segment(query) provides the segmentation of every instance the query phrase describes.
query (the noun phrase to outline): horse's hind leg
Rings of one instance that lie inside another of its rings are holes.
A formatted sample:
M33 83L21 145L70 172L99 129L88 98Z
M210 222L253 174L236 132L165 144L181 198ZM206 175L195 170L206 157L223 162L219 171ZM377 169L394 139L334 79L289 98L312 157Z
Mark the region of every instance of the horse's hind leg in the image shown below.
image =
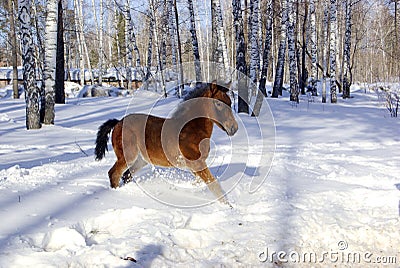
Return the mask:
M126 162L124 158L120 159L117 159L117 160L113 166L109 171L108 173L110 181L110 184L112 188L116 188L119 186L119 182L122 174L126 169L127 167Z
M196 171L192 172L197 176L195 177L200 177L207 185L209 189L219 201L230 206L232 208L231 204L228 201L225 196L225 194L219 183L212 174L208 168L206 168L201 171Z
M147 163L141 156L139 154L136 160L125 172L122 177L123 182L126 183L132 181L132 178L134 174L142 168L147 165Z

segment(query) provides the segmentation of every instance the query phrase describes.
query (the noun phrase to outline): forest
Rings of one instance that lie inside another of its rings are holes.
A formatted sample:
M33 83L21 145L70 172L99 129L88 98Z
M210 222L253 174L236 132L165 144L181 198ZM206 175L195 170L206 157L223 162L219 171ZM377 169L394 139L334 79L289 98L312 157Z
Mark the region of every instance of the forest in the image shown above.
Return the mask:
M116 0L112 1L92 0L3 0L0 4L0 66L13 68L13 83L14 97L19 98L17 66L22 66L25 95L27 102L27 128L39 128L41 123L54 124L54 103L65 103L64 82L73 79L80 84L102 84L111 81L129 90L142 86L149 90L149 81L154 77L166 95L166 70L171 70L176 76L176 82L180 85L192 82L184 73L187 66L192 65L196 81L219 79L237 81L238 99L238 112L250 113L248 107L252 97L258 95L257 103L264 97L279 97L284 89L290 92L290 101L299 102L299 95L308 92L317 96L317 82L322 86L321 97L323 102L336 103L338 96L349 99L351 84L359 83L399 82L400 65L398 1L388 0L231 0L197 0ZM267 81L273 82L273 88L268 93L265 86ZM210 62L215 63L217 67L210 72ZM109 70L118 73L110 80ZM76 76L71 78L71 70L78 70ZM398 102L399 96L395 94L389 96ZM256 105L252 113L259 113ZM80 70L85 70L82 76Z

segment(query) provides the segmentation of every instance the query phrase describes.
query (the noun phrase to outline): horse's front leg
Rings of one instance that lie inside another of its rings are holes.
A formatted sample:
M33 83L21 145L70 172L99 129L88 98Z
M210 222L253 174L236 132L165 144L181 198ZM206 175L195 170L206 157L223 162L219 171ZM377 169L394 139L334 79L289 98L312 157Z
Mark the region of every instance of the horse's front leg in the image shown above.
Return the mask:
M197 177L201 178L207 185L209 189L219 201L230 206L232 209L232 206L228 201L225 196L225 194L218 181L212 174L208 168L207 166L206 168L200 171L195 171L193 172L196 176Z

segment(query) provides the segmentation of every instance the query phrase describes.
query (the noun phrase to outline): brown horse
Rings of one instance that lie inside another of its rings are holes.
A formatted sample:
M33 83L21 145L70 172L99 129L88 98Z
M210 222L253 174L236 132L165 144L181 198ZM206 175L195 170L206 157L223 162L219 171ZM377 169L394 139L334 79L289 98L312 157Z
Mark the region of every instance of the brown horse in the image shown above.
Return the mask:
M96 160L101 160L104 156L107 149L108 136L112 129L112 145L117 158L115 163L108 173L112 189L118 187L121 177L125 171L134 173L149 163L157 166L185 168L191 170L196 177L204 181L216 197L224 203L229 204L225 198L219 183L211 173L206 163L210 148L210 139L214 123L231 136L236 133L238 126L231 108L231 100L227 93L228 89L214 83L198 83L195 89L191 91L170 118L164 118L143 114L130 114L120 120L112 119L100 126L97 135L95 152Z

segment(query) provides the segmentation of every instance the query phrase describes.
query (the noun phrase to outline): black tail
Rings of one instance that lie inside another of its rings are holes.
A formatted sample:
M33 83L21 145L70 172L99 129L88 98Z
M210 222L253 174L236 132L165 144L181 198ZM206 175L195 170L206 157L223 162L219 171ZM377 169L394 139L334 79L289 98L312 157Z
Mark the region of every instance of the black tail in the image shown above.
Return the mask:
M108 152L107 143L109 138L109 134L114 127L120 120L114 119L110 119L100 126L97 134L95 152L96 160L98 161L102 159L105 155L105 151L107 150Z

